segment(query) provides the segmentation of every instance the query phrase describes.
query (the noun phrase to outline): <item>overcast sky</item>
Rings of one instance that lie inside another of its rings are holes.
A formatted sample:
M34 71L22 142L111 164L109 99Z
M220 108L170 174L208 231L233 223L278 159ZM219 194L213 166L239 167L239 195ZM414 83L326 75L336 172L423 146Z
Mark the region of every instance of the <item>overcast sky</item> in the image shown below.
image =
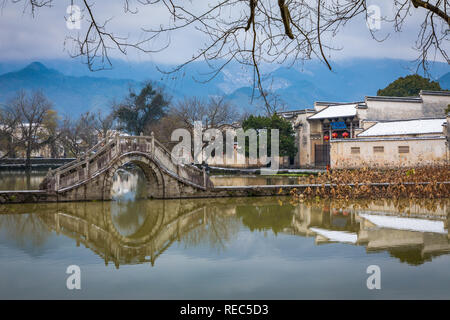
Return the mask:
M66 26L66 9L70 1L66 0L57 0L52 8L40 8L32 18L29 10L23 10L23 2L19 4L12 4L9 0L0 12L0 60L6 60L31 59L35 60L67 57L70 50L70 42L65 44L65 38L70 35L75 35L77 31L69 30ZM356 57L398 58L411 60L417 57L417 52L412 48L417 35L420 19L423 9L416 9L420 12L416 16L409 18L401 33L395 33L389 24L381 22L380 38L390 33L388 40L379 43L372 39L365 23L361 18L349 24L337 37L332 39L331 44L337 47L343 47L341 51L331 53L331 60ZM142 37L143 33L139 28L154 26L167 22L166 9L155 6L140 9L140 13L136 15L124 14L122 1L116 1L98 0L93 8L94 12L100 19L113 18L111 25L121 35L130 35L134 37ZM185 30L171 35L171 45L161 53L155 54L146 54L130 51L129 55L125 57L112 53L113 56L137 61L150 60L159 63L180 63L189 58L205 43L205 39L194 30ZM383 0L382 15L390 14L390 0ZM81 32L88 27L87 21L81 21ZM203 5L206 1L198 1L198 6Z

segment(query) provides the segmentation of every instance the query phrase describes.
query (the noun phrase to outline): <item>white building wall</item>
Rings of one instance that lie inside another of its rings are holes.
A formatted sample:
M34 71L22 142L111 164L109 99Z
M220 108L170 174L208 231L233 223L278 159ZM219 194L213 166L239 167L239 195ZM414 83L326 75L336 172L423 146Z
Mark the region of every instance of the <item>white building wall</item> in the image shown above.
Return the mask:
M428 117L437 116L444 116L446 107L450 104L450 93L448 94L436 95L438 94L428 94L425 92L420 95L423 101L423 112L424 116Z
M366 103L368 108L363 119L374 120L400 120L407 119L420 118L424 116L423 114L422 105L421 101L416 102L394 101L390 100L388 101L374 100L370 99L366 99Z
M335 140L331 142L330 153L331 169L355 168L366 167L412 167L424 165L443 165L448 163L448 152L444 137L412 138L405 137L390 140L384 139L371 139ZM399 147L409 147L409 153L399 153ZM384 147L383 152L375 152L374 147ZM359 153L352 152L352 148L359 148Z

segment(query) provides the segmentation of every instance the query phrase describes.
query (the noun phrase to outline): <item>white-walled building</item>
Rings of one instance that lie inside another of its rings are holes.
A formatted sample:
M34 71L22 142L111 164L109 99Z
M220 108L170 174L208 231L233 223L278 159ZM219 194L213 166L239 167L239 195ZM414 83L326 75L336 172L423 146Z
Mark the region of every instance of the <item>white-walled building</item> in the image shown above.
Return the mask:
M283 117L291 122L296 132L298 153L294 161L295 167L324 167L331 164L337 165L336 161L330 158L336 153L330 151L333 141L359 139L359 143L366 143L365 145L373 147L368 139L379 138L381 137L358 136L365 130L378 123L377 129L382 131L387 128L386 121L397 121L413 119L426 119L430 118L445 119L444 111L450 103L450 91L423 91L416 97L398 97L366 96L363 101L349 102L314 102L314 109L309 109L284 112L280 113ZM425 144L425 138L417 139L413 129L414 123L400 122L409 127L404 136L382 134L384 141L399 139L415 138L409 142L416 145ZM436 144L440 151L445 139L444 128L441 124L439 133L434 132ZM420 155L413 154L421 148L411 148L408 164L413 165L417 162L411 159ZM435 159L442 161L441 153L436 151ZM421 152L422 157L425 152L423 148Z
M388 167L399 167L403 166L410 167L424 165L442 165L448 163L449 155L445 136L443 131L446 118L438 118L436 119L400 120L390 121L383 121L377 122L365 130L360 133L353 139L340 139L332 140L330 144L330 162L331 168Z

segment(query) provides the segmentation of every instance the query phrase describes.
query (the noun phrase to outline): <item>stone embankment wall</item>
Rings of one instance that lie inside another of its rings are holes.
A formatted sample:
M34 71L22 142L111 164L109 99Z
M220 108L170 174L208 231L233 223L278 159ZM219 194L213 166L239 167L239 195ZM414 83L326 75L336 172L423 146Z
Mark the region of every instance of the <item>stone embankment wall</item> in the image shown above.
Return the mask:
M74 158L32 158L31 163L32 169L37 170L41 169L56 168L61 166L74 160ZM5 158L0 160L0 170L25 170L25 165L26 159L20 158Z

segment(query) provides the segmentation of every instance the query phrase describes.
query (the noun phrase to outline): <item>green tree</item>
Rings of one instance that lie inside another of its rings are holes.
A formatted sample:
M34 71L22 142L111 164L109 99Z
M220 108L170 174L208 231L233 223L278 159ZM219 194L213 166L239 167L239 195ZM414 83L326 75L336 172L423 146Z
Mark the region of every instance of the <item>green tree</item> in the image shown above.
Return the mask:
M151 83L146 83L138 95L131 88L129 95L123 102L116 106L114 106L114 117L118 122L118 128L125 131L130 134L137 135L141 133L149 134L148 133L150 126L154 124L164 117L169 104L169 100L161 89L155 89Z
M401 77L389 84L386 88L377 90L377 96L395 96L402 97L413 96L417 96L421 90L427 90L438 91L442 90L438 82L436 81L430 81L430 79L429 79L416 74L412 75L409 75L405 77Z
M450 103L445 110L445 114L449 114L450 112Z
M243 121L242 126L243 130L253 129L257 130L262 129L267 129L267 145L268 155L270 155L271 145L271 140L270 129L279 129L279 148L280 156L285 156L294 157L297 152L297 148L295 145L295 133L292 126L290 122L276 114L269 117L259 116L254 116L252 115ZM247 137L246 146L246 155L248 156L249 151L248 148L248 139Z

